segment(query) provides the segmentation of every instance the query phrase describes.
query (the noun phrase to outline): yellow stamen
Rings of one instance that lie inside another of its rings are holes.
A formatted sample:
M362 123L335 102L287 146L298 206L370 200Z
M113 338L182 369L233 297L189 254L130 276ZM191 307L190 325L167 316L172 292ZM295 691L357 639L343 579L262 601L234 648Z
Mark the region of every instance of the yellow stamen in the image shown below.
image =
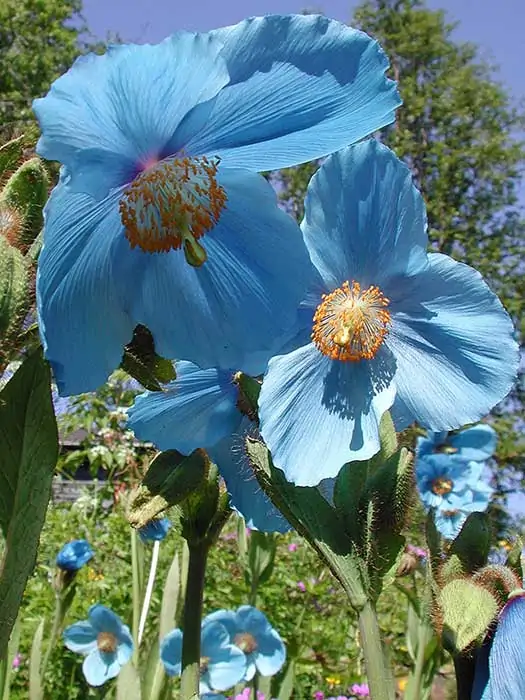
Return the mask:
M100 632L97 637L97 646L100 651L106 653L114 653L118 646L116 637L112 633L104 632Z
M362 291L359 282L347 282L329 294L323 295L321 304L316 308L311 338L319 351L332 359L344 361L358 361L364 359L373 359L387 334L391 318L386 308L390 302L377 286L371 286Z
M257 643L253 635L247 632L241 632L236 634L234 638L234 644L247 654L251 653L257 649Z
M143 250L151 253L183 248L187 262L193 266L201 266L207 258L206 251L198 241L201 237L216 225L227 200L227 196L222 186L218 184L216 177L219 161L202 156L193 158L186 157L166 160L156 163L139 174L126 188L120 201L119 208L126 235L132 248L138 246Z
M441 476L433 480L431 488L434 494L442 496L447 494L451 492L453 488L453 481L445 477Z

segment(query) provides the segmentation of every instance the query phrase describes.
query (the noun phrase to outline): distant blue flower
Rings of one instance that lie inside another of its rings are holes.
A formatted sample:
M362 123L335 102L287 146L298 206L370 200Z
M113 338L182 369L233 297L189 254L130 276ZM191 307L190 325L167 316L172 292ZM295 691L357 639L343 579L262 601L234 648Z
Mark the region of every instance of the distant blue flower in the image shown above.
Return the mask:
M81 568L93 558L94 553L89 543L84 539L71 541L64 545L59 552L56 558L56 566L66 571L77 571Z
M69 650L85 655L82 669L86 680L91 686L99 686L118 675L121 669L131 658L133 651L133 641L129 629L114 612L99 603L91 607L88 614L88 620L75 623L66 628L63 635L65 645Z
M525 624L525 591L517 591L508 601L499 615L496 630L492 638L486 641L477 653L476 662L476 669L472 696L472 700L523 700L525 696L525 638L524 634Z
M54 82L47 96L33 103L42 133L36 148L40 156L63 163L60 181L45 208L44 246L38 262L37 297L41 334L62 395L96 389L120 363L123 345L130 341L135 324L145 324L153 333L156 349L162 356L192 360L203 367L253 369L252 353L262 351L269 357L275 340L293 321L308 280L309 261L297 224L278 207L275 192L259 173L309 161L362 138L394 120L394 111L401 101L393 83L384 76L389 63L376 42L366 35L322 16L280 15L255 18L205 34L179 32L157 45L112 45L104 55L81 56L67 73Z
M247 662L244 653L236 646L230 643L229 635L225 627L218 623L202 626L201 639L201 668L200 693L207 693L217 690L225 690L235 685L244 677ZM182 640L183 632L179 629L175 629L164 637L160 646L160 657L167 674L171 676L181 675L182 669Z
M305 217L301 226L318 278L301 306L297 334L289 352L270 359L259 399L261 433L277 465L293 483L307 486L337 475L345 462L368 459L379 451L379 425L382 415L390 408L398 431L416 420L430 430L449 430L479 419L509 392L516 374L519 354L510 318L477 271L442 254L427 254L426 209L408 168L386 147L372 138L329 157L310 181L305 204Z
M168 532L171 527L171 523L167 517L164 517L151 520L144 526L138 529L138 534L142 542L161 541L167 536Z
M435 524L437 529L445 539L452 540L457 537L469 514L473 512L483 512L487 509L492 491L486 492L480 491L474 492L468 490L458 495L449 493L443 506L435 511Z
M239 607L236 611L220 610L210 614L203 621L203 628L218 623L222 624L228 631L230 641L243 650L247 658L247 666L243 680L250 681L257 671L264 676L273 676L282 668L286 658L286 649L278 632L273 628L264 614L259 610L251 606L246 605Z
M243 439L249 432L254 423L239 410L239 392L232 372L213 369L203 370L189 362L181 361L176 363L177 379L165 387L164 392L147 392L137 397L134 405L128 410L128 425L139 439L153 442L161 450L176 449L184 454L189 454L195 449L201 447L207 450L211 458L217 465L229 491L233 507L244 516L248 527L264 531L286 532L291 527L261 489L243 452L242 445Z
M481 462L490 459L495 452L497 441L497 433L492 427L483 423L478 424L451 435L446 432L428 432L426 436L417 438L416 451L417 457L440 452L453 455L458 459Z

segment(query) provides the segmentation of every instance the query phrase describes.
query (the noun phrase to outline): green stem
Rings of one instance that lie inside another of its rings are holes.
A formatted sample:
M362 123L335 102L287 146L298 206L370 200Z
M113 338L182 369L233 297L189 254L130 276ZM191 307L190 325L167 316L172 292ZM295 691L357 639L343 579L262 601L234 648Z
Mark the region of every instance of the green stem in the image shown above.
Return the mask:
M55 600L55 606L51 631L46 651L40 671L41 677L43 679L46 670L48 666L51 654L56 644L65 613L62 594L58 593L57 592Z
M405 696L405 700L418 700L422 697L421 686L425 664L425 654L427 645L429 641L429 635L433 634L432 630L429 626L426 620L420 620L418 631L418 644L415 664L411 675L409 679Z
M201 542L196 544L189 544L189 557L188 572L183 617L182 675L181 680L181 700L198 700L199 696L201 624L203 604L204 583L208 548L207 543Z
M394 690L392 677L385 660L376 611L372 603L368 600L359 612L359 625L361 642L370 692L371 700L394 700Z

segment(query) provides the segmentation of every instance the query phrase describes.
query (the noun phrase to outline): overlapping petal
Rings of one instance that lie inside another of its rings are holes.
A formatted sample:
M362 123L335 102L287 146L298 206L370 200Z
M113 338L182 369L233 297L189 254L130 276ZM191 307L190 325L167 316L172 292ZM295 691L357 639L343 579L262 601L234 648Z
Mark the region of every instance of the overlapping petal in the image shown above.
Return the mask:
M211 34L225 44L222 54L227 64L232 81L219 95L206 125L187 145L188 151L219 155L225 163L260 171L295 165L322 156L361 139L394 120L394 110L401 102L393 82L385 78L388 61L377 43L365 34L336 21L317 15L272 15L248 19L234 26L217 29Z
M97 638L97 633L89 621L81 621L71 625L64 631L64 642L67 648L76 653L88 654L97 648L96 640Z
M86 680L91 686L98 687L102 685L109 680L116 677L120 671L121 665L117 659L115 654L108 654L95 650L87 656L84 660L82 668Z
M507 395L515 379L518 365L518 349L513 337L512 322L497 298L475 270L444 255L429 254L429 267L406 285L404 298L392 303L392 327L386 342L396 357L397 365L395 381L397 390L393 413L397 429L401 429L415 420L431 430L448 430L478 420L489 412L495 404Z
M371 458L379 449L378 427L381 417L391 406L395 395L395 387L392 378L396 366L390 354L382 351L370 363L335 362L320 353L312 343L285 355L272 358L263 381L259 402L259 413L261 421L261 433L272 454L275 465L283 469L287 479L298 485L311 486L318 484L321 479L334 477L345 463L351 460Z
M239 425L241 417L236 405L238 391L232 380L232 372L223 371L212 368L204 370L189 362L180 361L176 363L177 378L167 386L164 392L147 392L137 397L134 404L128 412L128 424L139 439L151 441L161 450L175 449L187 455L197 448L208 448L233 432Z
M113 196L97 203L86 195L74 194L69 190L67 173L63 172L60 185L54 190L45 210L46 229L43 248L40 254L37 281L37 299L41 332L47 359L51 362L60 395L68 395L96 389L120 363L124 346L132 337L134 324L119 293L116 266L122 269L119 248L125 241L118 211L118 200Z
M43 132L36 149L40 155L51 160L57 160L71 168L74 188L98 197L105 196L112 187L119 186L133 179L140 165L176 153L201 125L213 106L213 99L230 80L225 61L220 55L222 43L211 35L179 32L156 45L135 45L113 46L103 55L90 54L79 58L68 72L54 82L47 96L36 100L33 106ZM199 114L190 114L199 105Z
M160 658L168 675L171 676L177 676L181 674L182 668L182 631L179 629L174 629L164 637L160 645Z
M489 671L491 692L496 700L522 700L525 696L525 673L523 663L525 648L523 631L525 623L525 598L520 594L508 602L500 615L489 657Z
M220 170L218 176L228 195L227 204L217 225L201 241L208 254L208 260L199 268L189 266L180 250L153 256L138 250L131 251L137 270L143 269L142 279L130 301L132 317L147 326L153 333L158 352L164 356L190 360L203 368L214 367L254 370L251 354L256 353L262 370L277 340L295 321L298 306L308 284L311 268L298 225L277 206L275 192L260 175L241 170L225 168Z
M482 423L461 431L450 437L450 442L451 446L458 450L457 456L469 460L482 462L492 457L496 449L497 439L497 434L492 426Z
M329 291L340 286L345 281L357 281L364 287L376 284L391 298L396 299L396 286L401 276L413 276L428 267L427 256L426 213L422 198L413 185L411 174L407 167L398 160L390 150L372 139L343 150L331 156L311 179L305 201L305 217L301 225L304 237L311 259Z

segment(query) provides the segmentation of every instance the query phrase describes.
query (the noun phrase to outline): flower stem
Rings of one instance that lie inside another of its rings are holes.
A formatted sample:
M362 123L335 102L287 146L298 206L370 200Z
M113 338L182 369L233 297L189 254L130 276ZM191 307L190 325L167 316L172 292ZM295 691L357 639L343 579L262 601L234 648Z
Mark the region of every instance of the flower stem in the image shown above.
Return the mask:
M367 601L359 612L359 626L362 646L371 699L376 700L394 700L394 690L392 677L385 660L376 611L371 601Z
M183 617L182 677L181 682L181 700L198 700L199 696L201 623L202 615L204 584L208 546L204 541L197 543L189 543L189 561Z
M458 700L470 700L474 682L475 668L475 662L474 658L467 655L456 655L454 658L454 663L456 679L457 693Z
M57 592L55 599L55 606L52 624L52 627L47 647L40 671L42 679L43 678L49 662L51 654L56 645L64 618L65 612L62 595Z
M137 644L140 646L142 639L152 596L155 581L160 549L160 541L156 540L153 544L153 548L147 585L142 608L138 629L138 635Z

